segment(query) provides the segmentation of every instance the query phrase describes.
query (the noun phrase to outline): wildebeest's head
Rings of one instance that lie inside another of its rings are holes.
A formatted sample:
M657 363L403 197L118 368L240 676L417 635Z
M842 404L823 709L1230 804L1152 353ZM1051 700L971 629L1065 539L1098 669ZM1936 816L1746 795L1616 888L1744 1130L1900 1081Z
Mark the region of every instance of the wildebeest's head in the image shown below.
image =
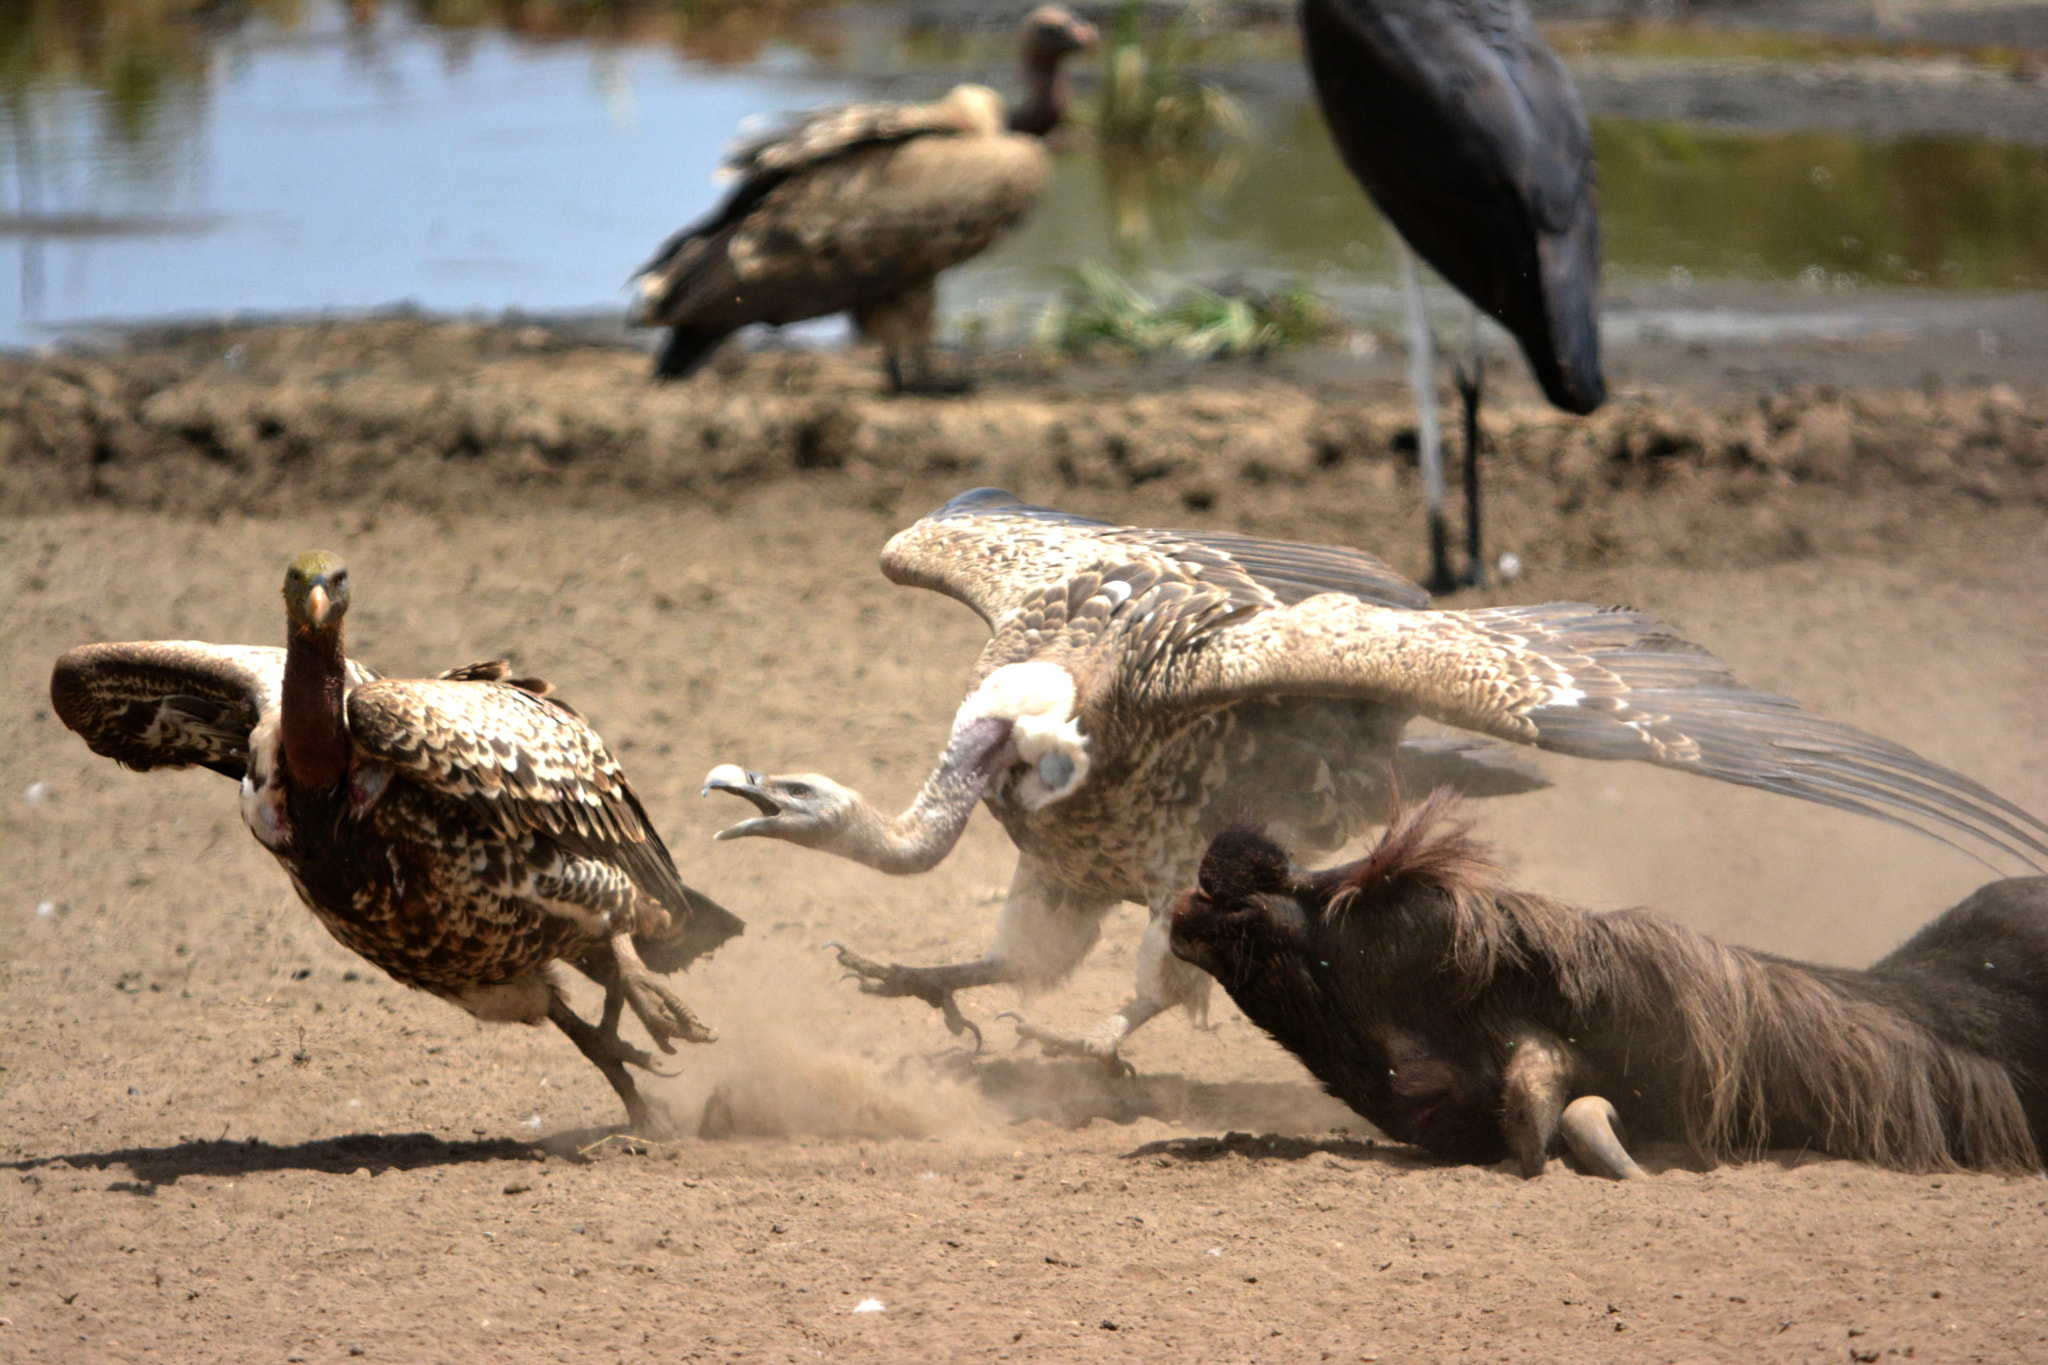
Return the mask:
M1226 829L1213 839L1200 866L1197 888L1184 896L1173 914L1170 941L1174 954L1209 973L1233 993L1249 986L1280 957L1298 955L1306 945L1307 914L1299 898L1301 879L1284 849L1261 831L1241 826Z

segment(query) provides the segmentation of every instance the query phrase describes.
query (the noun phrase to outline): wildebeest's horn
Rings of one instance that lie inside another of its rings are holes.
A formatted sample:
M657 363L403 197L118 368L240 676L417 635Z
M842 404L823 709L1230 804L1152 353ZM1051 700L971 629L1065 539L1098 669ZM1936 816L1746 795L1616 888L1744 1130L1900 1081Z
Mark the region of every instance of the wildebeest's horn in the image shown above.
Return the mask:
M1631 1157L1617 1131L1618 1115L1611 1102L1598 1095L1587 1095L1570 1102L1560 1118L1560 1132L1579 1161L1589 1172L1615 1179L1647 1179L1647 1174Z

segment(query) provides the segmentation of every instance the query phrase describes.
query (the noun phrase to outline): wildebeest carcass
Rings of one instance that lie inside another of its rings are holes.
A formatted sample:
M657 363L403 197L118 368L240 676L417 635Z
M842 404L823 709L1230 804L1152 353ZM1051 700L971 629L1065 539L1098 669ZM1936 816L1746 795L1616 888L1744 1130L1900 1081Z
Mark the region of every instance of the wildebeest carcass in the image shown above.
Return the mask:
M1662 917L1636 910L1597 914L1510 889L1442 791L1399 815L1365 860L1317 872L1300 872L1272 839L1245 827L1218 835L1172 921L1172 951L1216 977L1250 1019L1295 1053L1330 1091L1394 1138L1458 1161L1493 1162L1511 1155L1533 1177L1561 1135L1585 1168L1618 1179L1643 1175L1621 1138L1682 1141L1708 1162L1777 1147L1805 1148L1912 1172L1962 1168L2038 1172L2048 1141L2048 877L1990 882L1866 971L1812 966L1720 944Z

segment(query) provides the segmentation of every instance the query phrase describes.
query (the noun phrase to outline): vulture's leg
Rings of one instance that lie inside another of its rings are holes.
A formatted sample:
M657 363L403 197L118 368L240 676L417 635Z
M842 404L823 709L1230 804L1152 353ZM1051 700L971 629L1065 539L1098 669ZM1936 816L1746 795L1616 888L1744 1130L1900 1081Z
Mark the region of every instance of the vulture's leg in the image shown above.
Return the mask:
M628 1059L620 1055L622 1051L638 1052L621 1045L614 1032L608 1040L603 1031L579 1017L558 994L552 1002L549 1017L602 1073L625 1105L629 1127L633 1132L652 1137L668 1136L674 1132L674 1124L668 1115L646 1101L625 1068ZM612 1014L608 996L607 1014Z
M611 936L610 944L616 964L616 986L657 1045L665 1053L675 1052L670 1039L679 1038L686 1042L705 1043L715 1041L715 1033L695 1017L688 1008L642 961L632 941L631 926L617 929Z
M1488 585L1489 576L1482 548L1479 454L1480 442L1479 414L1484 380L1484 359L1479 347L1477 309L1472 308L1468 317L1468 331L1465 354L1454 370L1455 384L1461 399L1464 429L1464 484L1467 524L1467 562L1461 583L1465 586L1484 587Z
M1430 540L1431 574L1427 585L1434 594L1453 591L1460 585L1449 564L1447 529L1443 512L1444 482L1442 464L1442 445L1437 405L1435 344L1425 307L1418 261L1412 250L1396 235L1409 317L1409 351L1408 380L1417 405L1417 450Z
M972 1032L978 1052L982 1044L981 1030L961 1014L952 998L955 991L993 984L1050 985L1068 977L1098 939L1101 921L1115 902L1082 901L1042 874L1030 858L1020 858L999 919L993 947L985 957L972 962L936 967L910 967L875 963L838 946L840 964L859 979L862 991L873 995L920 998L942 1011L954 1035Z
M1564 1109L1559 1129L1574 1154L1587 1171L1618 1180L1647 1178L1647 1173L1630 1157L1619 1130L1619 1117L1612 1103L1598 1095L1587 1095L1575 1100Z
M626 1001L625 989L609 957L599 951L573 964L590 979L601 986L605 993L601 1018L595 1031L607 1055L618 1061L664 1077L678 1074L661 1068L652 1054L629 1043L619 1036L618 1028Z
M673 1054L672 1038L698 1043L714 1041L715 1037L643 961L632 938L639 932L661 933L671 927L671 917L665 909L648 903L619 868L576 856L565 856L533 881L536 897L545 909L601 933L610 949L609 972L582 967L610 991L619 989L660 1050Z
M935 281L928 278L882 300L873 301L854 310L855 326L863 337L880 344L884 354L884 367L893 393L947 394L963 392L972 387L963 376L941 377L933 371L930 345L936 306Z
M1511 1041L1512 1052L1504 1069L1502 1126L1525 1179L1540 1175L1563 1115L1574 1068L1572 1055L1562 1040L1545 1030L1532 1030Z
M858 981L861 992L885 998L916 998L940 1011L950 1032L956 1036L972 1033L976 1052L982 1049L982 1033L959 1009L953 995L960 990L1019 980L1017 975L989 957L963 963L922 967L880 963L856 954L836 942L825 945L836 949L839 965Z
M1033 1024L1012 1010L1003 1013L1015 1023L1020 1039L1037 1043L1045 1055L1089 1057L1129 1071L1131 1067L1119 1056L1123 1041L1156 1016L1178 1005L1187 1009L1199 1027L1205 1026L1211 977L1170 952L1171 899L1154 907L1136 954L1135 990L1132 998L1109 1016L1078 1035L1061 1034Z

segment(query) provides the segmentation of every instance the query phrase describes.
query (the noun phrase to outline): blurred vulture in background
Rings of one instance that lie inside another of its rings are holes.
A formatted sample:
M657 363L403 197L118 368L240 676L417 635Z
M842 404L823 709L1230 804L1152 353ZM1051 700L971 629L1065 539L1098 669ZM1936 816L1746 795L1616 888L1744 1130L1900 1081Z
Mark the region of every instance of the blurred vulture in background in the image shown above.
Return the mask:
M1588 414L1606 400L1596 319L1601 250L1591 135L1576 90L1558 57L1540 37L1521 0L1301 0L1300 19L1307 59L1322 110L1345 163L1404 240L1464 296L1515 336L1549 402L1573 414ZM1430 527L1433 592L1486 581L1481 554L1477 457L1480 369L1475 351L1458 373L1465 423L1468 562L1462 578L1450 569L1441 503L1443 484L1437 429L1434 351L1412 257L1404 257L1411 327L1409 379L1420 411L1419 447Z
M1096 31L1060 6L1044 6L1027 17L1020 34L1027 99L1007 114L993 90L964 84L929 105L859 104L814 112L731 150L725 167L738 184L716 211L668 240L636 276L630 324L671 328L654 366L659 379L683 379L701 367L729 335L754 322L782 325L848 311L861 338L880 344L891 389L933 391L962 387L934 378L929 361L937 274L982 252L1026 211L1046 180L1049 158L1041 139L1060 123L1068 98L1063 60L1096 41Z

